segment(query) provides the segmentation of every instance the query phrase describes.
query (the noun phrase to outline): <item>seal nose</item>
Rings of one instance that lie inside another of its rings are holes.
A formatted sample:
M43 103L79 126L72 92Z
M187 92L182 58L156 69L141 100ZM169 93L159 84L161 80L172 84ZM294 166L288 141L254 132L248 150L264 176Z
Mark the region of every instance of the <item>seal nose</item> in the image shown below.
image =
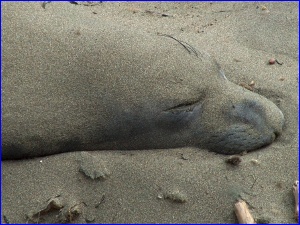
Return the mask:
M275 139L279 137L281 134L281 132L275 131L274 130Z
M279 124L277 124L277 129L275 128L273 132L273 137L274 135L273 141L280 137L282 133L284 123L284 119L283 118L283 123L279 122Z
M273 142L277 138L281 135L284 125L285 121L284 116L280 109L271 101L262 96L260 96L254 93L249 93L246 100L245 100L240 104L235 104L235 109L233 113L234 117L241 121L245 124L252 128L256 129L257 139L257 143L261 143L263 145L267 145Z
M281 134L281 132L275 131L271 134L271 142L274 142Z

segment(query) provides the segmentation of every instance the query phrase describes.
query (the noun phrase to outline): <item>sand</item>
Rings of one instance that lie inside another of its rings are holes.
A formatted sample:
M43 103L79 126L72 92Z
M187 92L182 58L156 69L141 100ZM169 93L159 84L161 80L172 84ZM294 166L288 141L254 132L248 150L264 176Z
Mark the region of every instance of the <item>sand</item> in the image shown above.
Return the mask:
M88 15L110 19L112 24L116 23L152 33L167 33L187 42L196 43L216 58L221 65L228 79L238 84L255 82L254 91L268 98L277 104L284 114L286 121L283 133L274 143L262 149L241 156L242 161L236 167L226 163L227 156L210 152L204 149L188 148L154 150L73 152L25 160L9 161L2 161L2 223L57 223L61 222L82 223L237 223L233 206L238 198L244 199L248 204L252 214L258 222L277 223L296 223L294 216L294 200L292 188L293 182L298 179L298 3L107 3L99 3L73 4L67 3L63 5L55 3L39 4L42 10L59 10L63 13L66 6L71 10L83 10ZM275 58L279 62L272 65L267 64L270 58ZM46 204L52 199L52 208Z

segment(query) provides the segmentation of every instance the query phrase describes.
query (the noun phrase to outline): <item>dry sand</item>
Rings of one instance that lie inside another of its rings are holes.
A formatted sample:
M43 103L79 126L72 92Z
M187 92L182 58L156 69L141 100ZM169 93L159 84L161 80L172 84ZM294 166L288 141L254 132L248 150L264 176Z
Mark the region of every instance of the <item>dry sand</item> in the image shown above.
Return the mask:
M294 180L298 179L298 3L109 3L105 3L78 5L67 3L63 6L55 3L43 4L39 3L42 10L60 10L68 6L70 10L83 10L96 17L111 18L112 26L116 23L152 33L166 33L191 43L196 43L216 58L220 63L228 79L238 84L255 82L254 90L275 102L284 113L286 120L284 132L273 144L263 149L249 153L241 157L243 161L237 166L232 166L225 163L227 156L216 154L203 149L186 148L178 149L131 151L96 151L89 154L74 152L26 160L2 162L2 222L17 223L31 222L26 215L30 215L35 222L44 223L53 223L65 220L67 215L69 220L74 223L237 223L232 206L238 197L247 201L255 219L261 222L276 223L296 223L294 216L294 201L292 187ZM55 206L64 205L63 211L55 209L50 212L38 214L40 210L47 208L46 201L57 196ZM268 65L269 58L275 58L283 65L277 64ZM92 155L95 164L85 164ZM93 175L101 178L92 179ZM91 174L94 169L97 173Z

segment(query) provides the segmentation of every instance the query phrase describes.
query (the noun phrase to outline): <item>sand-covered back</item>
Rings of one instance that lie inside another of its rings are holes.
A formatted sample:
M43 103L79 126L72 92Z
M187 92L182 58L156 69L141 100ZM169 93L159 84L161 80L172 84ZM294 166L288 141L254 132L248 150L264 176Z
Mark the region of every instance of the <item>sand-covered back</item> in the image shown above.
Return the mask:
M238 198L246 201L254 217L258 222L277 223L296 223L294 216L294 199L292 189L293 182L298 179L298 3L105 3L81 3L77 4L63 3L35 3L41 11L48 11L68 15L67 20L76 20L76 14L69 11L83 11L88 16L99 17L111 22L113 28L115 24L148 33L163 33L172 35L189 43L195 43L218 60L228 79L237 84L254 84L254 91L270 99L282 110L286 121L282 135L272 144L264 148L241 156L242 160L238 166L233 166L226 163L227 156L210 152L204 149L190 148L123 151L113 150L87 152L73 152L25 160L2 161L2 223L23 223L27 222L50 223L68 222L77 223L237 223L233 206ZM84 27L79 24L77 33L84 32ZM268 64L272 57L278 61L272 65ZM50 211L47 204L53 197Z

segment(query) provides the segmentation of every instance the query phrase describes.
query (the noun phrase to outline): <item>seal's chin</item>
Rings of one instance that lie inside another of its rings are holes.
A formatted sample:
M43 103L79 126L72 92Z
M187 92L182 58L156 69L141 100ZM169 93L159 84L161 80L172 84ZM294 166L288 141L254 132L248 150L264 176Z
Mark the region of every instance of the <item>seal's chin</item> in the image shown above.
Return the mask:
M249 98L237 101L233 104L224 104L219 111L217 110L222 116L222 120L220 119L207 122L208 126L204 127L205 131L201 133L209 134L200 141L199 146L210 150L216 152L224 154L237 154L242 152L255 150L270 144L281 134L284 123L284 116L278 107L270 101L262 97L257 98L257 95L251 94L251 99ZM214 123L214 121L219 121L219 123ZM211 109L210 112L214 112Z
M251 151L268 145L272 143L276 138L279 134L277 131L275 132L271 130L267 130L263 133L260 133L256 130L251 127L247 125L233 125L228 128L226 132L222 131L223 132L217 132L210 135L210 137L201 144L201 147L204 147L212 151L223 154L237 154L242 153L246 151Z

